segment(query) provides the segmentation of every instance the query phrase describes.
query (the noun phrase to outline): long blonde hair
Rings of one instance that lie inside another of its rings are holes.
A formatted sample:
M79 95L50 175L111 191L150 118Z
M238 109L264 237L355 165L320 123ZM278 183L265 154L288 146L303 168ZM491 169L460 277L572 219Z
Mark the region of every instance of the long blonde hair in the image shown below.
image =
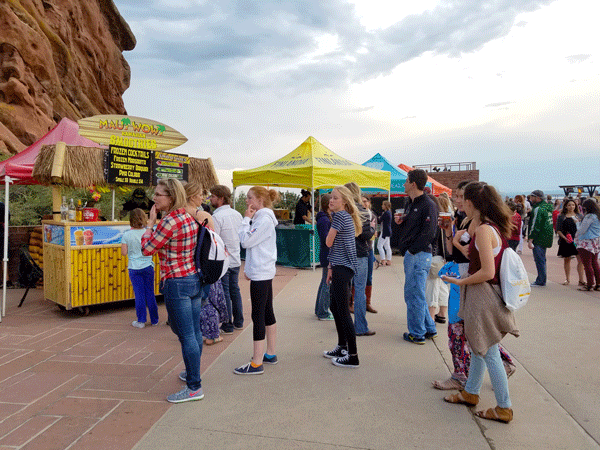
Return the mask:
M441 192L439 196L438 200L440 204L440 211L443 212L447 212L452 211L453 207L451 200L446 192Z
M344 203L344 209L349 213L352 218L354 224L355 230L355 236L359 236L362 232L362 222L360 214L358 209L354 201L354 197L351 191L347 187L343 186L336 186L332 191L337 191L340 195Z

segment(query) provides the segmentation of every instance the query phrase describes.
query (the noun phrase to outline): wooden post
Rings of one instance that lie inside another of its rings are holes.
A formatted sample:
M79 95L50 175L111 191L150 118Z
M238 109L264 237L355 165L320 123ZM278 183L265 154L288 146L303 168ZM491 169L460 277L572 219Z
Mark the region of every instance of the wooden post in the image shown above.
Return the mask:
M55 151L51 173L51 177L53 185L52 188L52 202L53 220L57 221L61 221L60 210L62 202L61 195L61 189L56 185L62 183L62 179L66 148L66 144L63 142L57 142L55 145Z
M61 219L60 211L62 203L62 199L61 194L62 192L59 186L53 184L52 189L52 202L53 220L60 221Z

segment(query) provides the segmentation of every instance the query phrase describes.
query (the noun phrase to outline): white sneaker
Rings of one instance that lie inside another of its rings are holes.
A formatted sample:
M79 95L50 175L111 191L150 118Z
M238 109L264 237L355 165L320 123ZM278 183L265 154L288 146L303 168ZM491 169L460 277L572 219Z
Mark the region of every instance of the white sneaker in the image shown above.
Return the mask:
M134 327L139 328L143 328L145 327L145 323L136 321L133 321L131 325Z

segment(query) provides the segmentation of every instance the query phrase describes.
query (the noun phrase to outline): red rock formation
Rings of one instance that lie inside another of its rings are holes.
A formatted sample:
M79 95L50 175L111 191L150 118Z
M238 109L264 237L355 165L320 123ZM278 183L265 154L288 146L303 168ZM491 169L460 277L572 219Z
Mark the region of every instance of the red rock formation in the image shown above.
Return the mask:
M112 0L2 0L0 4L0 152L14 154L27 147L41 137L65 116L73 120L98 114L126 114L122 97L130 82L130 69L122 54L123 50L132 50L137 43L128 25L120 15Z

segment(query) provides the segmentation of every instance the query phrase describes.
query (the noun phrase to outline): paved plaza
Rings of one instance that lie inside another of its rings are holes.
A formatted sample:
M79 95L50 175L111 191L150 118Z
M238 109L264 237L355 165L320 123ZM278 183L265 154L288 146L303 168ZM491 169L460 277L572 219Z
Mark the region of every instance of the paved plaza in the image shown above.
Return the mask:
M502 343L513 356L519 368L509 382L515 419L508 425L477 419L468 407L442 402L445 393L431 388L431 380L449 377L451 363L445 325L438 325L439 338L421 347L402 341L402 332L406 331L406 311L402 293L403 279L402 258L394 256L393 265L374 271L373 303L380 313L366 317L376 336L357 338L361 367L356 370L336 368L321 353L336 344L335 323L316 320L313 306L321 271L299 270L279 267L275 283L275 311L278 322L278 365L265 367L265 375L244 377L234 375L231 369L248 361L252 351L252 331L249 317L248 282L241 281L247 328L225 336L223 342L203 349L202 366L205 400L177 405L166 403L165 396L183 387L177 375L183 367L178 340L166 325L135 330L129 323L136 317L132 302L93 309L89 316L60 311L54 304L43 300L42 290L31 290L22 309L16 307L24 290L8 290L8 310L0 326L0 449L232 449L489 449L600 449L600 346L600 292L578 292L575 286L563 286L562 261L549 255L549 286L535 290L528 305L516 314L521 338L507 337ZM482 389L480 408L496 405L488 378ZM523 256L531 276L535 271L529 250ZM160 304L161 322L166 318L164 304Z

